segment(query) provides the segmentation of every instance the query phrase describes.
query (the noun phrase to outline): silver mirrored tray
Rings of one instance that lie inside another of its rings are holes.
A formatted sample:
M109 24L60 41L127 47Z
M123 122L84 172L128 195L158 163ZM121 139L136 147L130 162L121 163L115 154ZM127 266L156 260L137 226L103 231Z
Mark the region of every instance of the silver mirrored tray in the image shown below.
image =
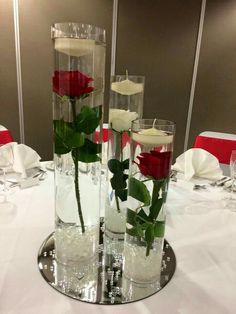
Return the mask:
M175 271L176 265L176 258L173 250L165 239L164 245L162 267L160 283L142 285L134 283L122 276L122 256L121 251L123 242L105 237L101 227L100 248L100 252L98 253L97 260L92 262L91 265L86 265L86 269L82 272L80 266L66 266L59 263L55 260L54 237L54 233L50 234L41 245L38 255L38 267L41 274L49 285L61 293L67 296L80 301L105 305L130 303L136 301L146 298L160 291L171 279ZM108 249L104 250L105 245Z

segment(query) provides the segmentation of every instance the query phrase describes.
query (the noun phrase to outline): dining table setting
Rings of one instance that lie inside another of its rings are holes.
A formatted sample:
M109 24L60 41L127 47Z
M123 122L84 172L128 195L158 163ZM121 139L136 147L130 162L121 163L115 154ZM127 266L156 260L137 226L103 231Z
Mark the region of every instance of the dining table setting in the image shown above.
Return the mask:
M167 214L165 232L165 245L171 249L171 253L162 266L162 275L166 273L166 263L172 264L169 277L164 284L155 291L130 299L122 299L126 302L116 302L116 298L125 294L125 284L115 287L118 294L110 294L101 302L96 302L98 293L102 294L106 290L103 285L92 293L96 296L91 303L85 298L76 297L67 293L65 284L59 288L54 261L47 268L49 256L41 256L43 243L54 233L55 208L54 187L54 161L41 161L37 153L27 146L19 146L16 142L9 145L13 151L13 161L6 172L4 178L2 172L0 180L1 193L0 234L0 313L5 314L52 313L76 313L80 312L91 313L164 313L193 314L198 313L221 314L234 313L236 304L236 273L235 269L236 261L236 210L228 205L236 193L231 191L232 181L229 175L229 165L226 173L214 156L207 152L199 149L191 149L185 152L177 158L171 169L166 207ZM106 176L102 174L101 193L105 199L106 190ZM101 207L100 218L104 218L105 208ZM139 291L131 287L128 294ZM5 202L13 205L3 207ZM39 261L45 261L44 265Z
M0 314L71 314L75 313L150 314L234 314L236 305L236 150L227 150L227 159L222 162L216 155L200 145L187 149L177 157L175 149L176 122L153 116L143 116L143 112L149 113L148 106L144 111L144 95L149 78L134 72L112 73L109 87L105 82L106 48L106 29L90 24L69 22L57 23L51 25L50 33L54 60L51 79L53 140L51 144L46 138L45 147L53 146L53 157L44 160L37 151L41 149L37 142L34 148L25 144L24 135L21 131L21 143L15 142L10 130L2 129L0 140ZM105 106L104 91L108 88L109 100ZM104 116L105 107L108 113L106 123Z

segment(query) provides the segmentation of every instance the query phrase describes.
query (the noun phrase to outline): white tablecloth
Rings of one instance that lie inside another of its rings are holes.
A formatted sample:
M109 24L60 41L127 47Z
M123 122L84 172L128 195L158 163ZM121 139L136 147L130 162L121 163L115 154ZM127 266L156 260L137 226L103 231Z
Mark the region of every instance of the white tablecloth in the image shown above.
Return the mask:
M7 224L0 221L0 314L71 314L76 313L97 314L102 313L121 314L206 314L223 314L236 312L236 214L224 208L222 199L225 194L218 188L210 188L206 191L192 191L193 184L179 180L175 183L171 182L168 199L168 211L166 237L174 250L177 260L177 269L171 281L158 293L144 300L130 304L107 306L88 304L74 300L61 294L49 286L42 277L37 267L37 256L39 248L44 240L54 230L54 210L53 173L48 171L48 177L37 186L23 190L15 188L15 192L11 197L17 207L15 212Z

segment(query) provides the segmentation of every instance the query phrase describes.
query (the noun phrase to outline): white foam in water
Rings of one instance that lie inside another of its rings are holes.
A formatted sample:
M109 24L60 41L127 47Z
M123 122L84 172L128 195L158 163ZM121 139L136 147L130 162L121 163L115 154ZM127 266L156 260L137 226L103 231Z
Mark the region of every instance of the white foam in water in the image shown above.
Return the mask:
M60 226L56 228L55 233L55 245L56 255L57 261L63 264L72 264L80 262L82 263L87 261L93 259L98 251L99 226L96 225L94 226L85 227L85 233L82 234L81 227L77 226Z
M160 280L161 267L162 255L162 241L157 242L159 243L155 243L154 248L150 250L149 256L146 256L146 247L137 245L136 244L132 244L125 242L124 247L124 275L131 280L138 283L152 283L156 281Z

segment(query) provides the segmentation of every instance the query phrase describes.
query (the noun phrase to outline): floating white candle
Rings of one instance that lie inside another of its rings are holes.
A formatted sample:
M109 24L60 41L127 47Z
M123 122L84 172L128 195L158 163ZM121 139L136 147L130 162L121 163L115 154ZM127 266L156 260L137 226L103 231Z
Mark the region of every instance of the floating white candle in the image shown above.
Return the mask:
M132 136L133 140L143 145L156 146L158 146L171 143L173 140L173 135L170 135L165 132L164 131L153 128L148 128L150 129L146 129L139 131L141 132L135 133L133 131Z
M111 85L111 90L123 95L128 95L128 96L143 92L143 84L141 83L136 83L128 79L125 79L125 80L118 82L113 82Z
M56 38L55 41L55 49L60 52L65 53L66 55L79 57L90 53L95 49L95 40L88 39L70 38Z

